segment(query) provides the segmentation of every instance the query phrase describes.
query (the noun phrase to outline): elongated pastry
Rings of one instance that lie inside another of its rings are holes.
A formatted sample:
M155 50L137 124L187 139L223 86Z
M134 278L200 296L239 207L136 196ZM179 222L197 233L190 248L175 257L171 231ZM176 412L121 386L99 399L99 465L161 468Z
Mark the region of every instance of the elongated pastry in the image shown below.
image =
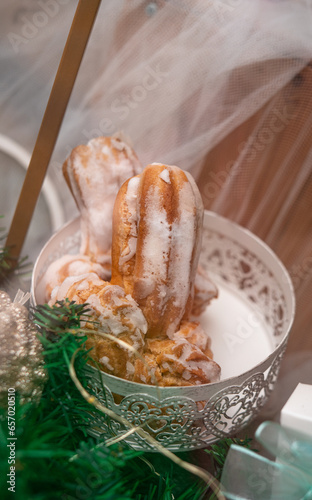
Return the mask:
M113 216L112 265L112 283L122 286L127 293L131 294L142 310L148 324L147 338L164 338L172 336L178 329L183 318L188 318L192 307L195 277L200 252L203 206L198 189L192 177L177 167L159 164L153 164L146 167L142 173L126 182L121 188L116 199Z
M80 145L73 150L63 165L63 174L76 202L81 215L81 244L80 253L88 255L93 260L110 268L111 255L112 221L112 214L115 198L120 187L124 181L141 171L141 165L132 148L117 136L110 137L100 137L90 140L87 145Z

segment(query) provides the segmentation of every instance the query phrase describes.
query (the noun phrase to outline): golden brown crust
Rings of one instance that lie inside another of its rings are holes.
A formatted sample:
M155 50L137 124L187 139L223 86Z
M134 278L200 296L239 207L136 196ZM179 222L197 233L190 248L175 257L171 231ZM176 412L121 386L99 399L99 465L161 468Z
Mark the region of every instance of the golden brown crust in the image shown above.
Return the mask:
M147 338L165 337L178 329L182 318L189 318L193 297L195 276L200 249L203 209L195 185L190 182L188 176L178 167L159 164L153 164L146 167L142 173L137 177L137 181L129 181L123 185L116 199L113 220L113 248L112 282L124 287L127 293L131 294L142 310L149 326ZM122 258L127 248L135 245L135 253L130 252L131 257L127 259Z
M110 268L108 271L105 266L99 264L91 261L89 257L85 255L74 255L66 254L50 264L41 279L41 284L44 288L45 292L45 301L49 303L54 289L62 284L66 278L91 273L95 273L100 278L105 281L110 280Z
M129 241L131 237L136 238L137 236L137 222L130 220L137 217L137 214L131 214L126 197L130 179L121 186L121 187L117 195L114 206L113 215L112 259L112 273L111 282L123 287L127 293L132 294L133 288L133 281L134 269L136 258L135 254L129 257ZM122 258L125 254L129 258ZM134 177L138 178L139 176Z
M136 352L142 352L147 325L146 321L140 309L133 299L120 287L99 279L95 274L91 273L83 276L67 278L59 288L51 303L67 298L79 304L88 303L90 307L89 315L84 326L89 332L86 344L87 349L92 348L91 357L99 363L104 371L123 378L130 378L134 370L134 362L136 358ZM98 335L99 330L105 334L110 334L113 338ZM120 345L119 341L125 342L130 348Z
M218 380L220 375L220 367L212 358L212 353L210 347L210 339L201 328L199 323L183 322L180 330L176 332L172 339L148 339L145 345L144 357L145 363L140 359L136 359L133 380L141 383L154 384L156 383L161 386L184 386L204 384L214 382Z
M112 214L115 198L124 181L140 172L142 168L138 159L132 148L117 136L110 137L98 137L89 141L87 145L80 145L73 149L63 165L63 175L74 198L81 215L81 246L80 253L87 255L93 260L102 264L110 262L112 230Z
M138 173L141 169L140 163L134 150L127 145L117 136L107 137L101 136L91 140L88 144L79 145L73 149L68 157L63 164L62 169L65 180L76 202L78 208L80 209L82 203L84 203L82 190L79 175L74 167L77 162L85 170L89 169L90 155L94 154L92 160L95 164L100 166L106 163L113 165L113 160L117 163L121 161L125 158L129 158L133 164L132 175ZM121 177L120 185L124 182ZM96 144L96 148L91 146ZM105 147L108 150L105 152Z

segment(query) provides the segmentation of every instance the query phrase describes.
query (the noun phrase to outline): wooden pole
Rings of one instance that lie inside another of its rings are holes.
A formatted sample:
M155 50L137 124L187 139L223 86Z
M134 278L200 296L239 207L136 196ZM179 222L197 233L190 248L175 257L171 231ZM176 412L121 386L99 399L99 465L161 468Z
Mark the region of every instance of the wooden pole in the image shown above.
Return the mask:
M75 14L62 56L47 105L32 155L6 241L6 246L9 250L9 262L11 266L15 267L21 252L24 242L50 161L64 116L82 59L94 24L101 0L79 0Z

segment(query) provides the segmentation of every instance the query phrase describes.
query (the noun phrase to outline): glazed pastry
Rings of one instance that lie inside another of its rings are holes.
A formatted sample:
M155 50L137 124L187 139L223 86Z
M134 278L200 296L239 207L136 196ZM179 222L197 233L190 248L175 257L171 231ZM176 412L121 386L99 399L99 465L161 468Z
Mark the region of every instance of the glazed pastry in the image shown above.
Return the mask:
M161 386L183 386L204 384L218 381L220 377L220 366L212 360L212 353L210 347L210 339L198 323L187 322L183 322L180 330L175 333L171 339L147 339L144 355L145 363L140 359L135 360L135 370L133 378L135 382L150 384L154 385L156 383Z
M66 278L64 282L53 291L50 305L66 298L79 304L88 303L90 310L87 322L85 324L85 328L90 331L86 345L87 349L92 348L92 358L99 363L104 371L123 378L129 378L133 376L134 370L134 363L137 358L136 353L111 339L100 336L95 333L99 330L109 334L123 341L138 352L142 352L145 336L147 329L147 324L142 312L131 296L127 296L122 288L102 280L93 272L85 275Z
M112 283L123 287L127 294L131 295L141 308L148 324L147 338L169 338L179 329L182 318L188 318L191 312L194 290L194 283L200 250L203 209L201 198L197 187L192 177L177 167L158 164L153 164L146 167L140 175L130 179L121 188L116 199L113 215L112 266Z
M76 202L81 215L81 244L80 253L88 255L92 260L109 267L111 258L112 214L115 198L120 187L124 181L140 172L142 168L138 159L132 148L117 136L111 137L100 137L90 140L87 145L80 145L73 150L63 165L63 174Z
M61 284L68 277L73 276L77 276L89 273L95 273L100 278L105 281L110 280L110 272L105 268L96 262L92 262L88 256L84 255L70 255L66 254L55 261L51 263L41 280L41 285L44 289L45 297L44 295L45 302L49 302L53 289Z
M109 283L104 281L98 277L95 273L86 273L86 274L67 277L62 283L54 288L51 294L51 298L48 305L54 305L57 301L61 301L67 299L74 301L79 304L85 303L91 294L97 294L105 285L109 285Z
M213 299L218 297L218 290L215 284L211 280L208 275L203 268L199 266L195 277L194 292L194 298L191 312L193 316L200 316L205 310L211 301Z

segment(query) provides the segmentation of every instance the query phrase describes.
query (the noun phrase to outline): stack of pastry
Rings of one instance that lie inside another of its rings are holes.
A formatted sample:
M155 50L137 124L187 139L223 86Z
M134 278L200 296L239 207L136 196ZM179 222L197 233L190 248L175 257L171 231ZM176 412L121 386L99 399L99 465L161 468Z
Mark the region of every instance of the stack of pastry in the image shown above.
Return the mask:
M79 255L63 257L51 265L45 276L47 299L51 304L66 298L81 303L88 303L92 311L92 320L85 324L89 333L87 344L93 358L103 370L118 377L137 382L165 386L195 385L219 381L221 367L213 360L209 337L194 317L202 312L212 298L217 296L217 290L203 271L198 269L203 218L203 206L198 189L191 175L175 166L152 163L138 173L139 165L135 153L119 139L117 156L113 152L115 138L98 138L86 147L76 148L64 165L64 174L81 212L82 244ZM127 180L120 175L116 183L116 162L123 165ZM110 164L110 171L96 157L95 150L99 156L107 154ZM110 334L107 338L99 335L99 331Z

